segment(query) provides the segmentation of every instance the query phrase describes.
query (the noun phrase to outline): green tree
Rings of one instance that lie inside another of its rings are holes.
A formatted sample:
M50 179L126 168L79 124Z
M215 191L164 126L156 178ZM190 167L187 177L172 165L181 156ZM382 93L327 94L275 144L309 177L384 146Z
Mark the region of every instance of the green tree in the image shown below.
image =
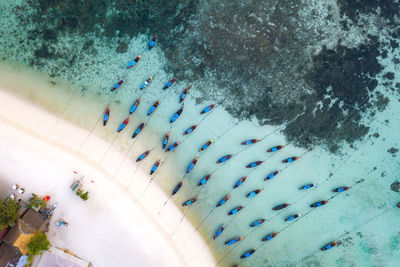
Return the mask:
M18 217L17 213L19 209L19 205L16 201L9 198L5 198L7 199L1 199L0 202L0 230L13 225Z
M46 234L37 232L30 240L28 244L28 253L31 255L37 255L43 251L45 251L49 249L50 247L50 242L49 242Z

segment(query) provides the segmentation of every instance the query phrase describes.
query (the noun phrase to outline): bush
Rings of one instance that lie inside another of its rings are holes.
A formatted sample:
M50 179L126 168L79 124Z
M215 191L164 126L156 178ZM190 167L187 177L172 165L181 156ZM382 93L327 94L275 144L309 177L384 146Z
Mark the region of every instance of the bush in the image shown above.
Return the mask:
M18 217L17 213L19 209L19 205L16 201L9 198L4 199L0 200L0 230L4 230L3 229L13 225Z
M76 193L76 195L78 195L81 199L85 201L88 200L88 192L83 192L83 190L79 189L78 189Z
M31 255L37 255L44 251L48 250L50 247L50 243L47 238L47 235L44 233L36 233L36 235L31 238L28 244L28 253Z

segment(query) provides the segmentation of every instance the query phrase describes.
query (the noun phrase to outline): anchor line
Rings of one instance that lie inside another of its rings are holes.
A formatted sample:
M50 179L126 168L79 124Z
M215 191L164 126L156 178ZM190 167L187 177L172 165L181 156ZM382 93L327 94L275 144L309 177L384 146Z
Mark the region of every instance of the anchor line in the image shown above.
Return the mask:
M275 215L269 219L260 227L258 227L245 236L244 239L248 237L255 232L261 230L266 224L267 223L271 221L285 211L283 210ZM284 227L279 231L280 233L288 228L295 223L296 223L309 215L312 211L316 210L315 208L311 208L302 216L290 224ZM352 184L350 185L351 189L365 181L364 180L364 178L356 181ZM238 246L234 247L225 254L218 262L219 263L237 247ZM327 198L328 202L329 201L337 197L343 195L339 193ZM306 195L303 196L295 200L292 205L294 205L306 197ZM379 163L379 165L382 165L384 161L385 161L391 156L388 156ZM373 168L373 169L369 171L366 175L368 175L377 170ZM266 243L263 243L257 247L256 251L265 244Z

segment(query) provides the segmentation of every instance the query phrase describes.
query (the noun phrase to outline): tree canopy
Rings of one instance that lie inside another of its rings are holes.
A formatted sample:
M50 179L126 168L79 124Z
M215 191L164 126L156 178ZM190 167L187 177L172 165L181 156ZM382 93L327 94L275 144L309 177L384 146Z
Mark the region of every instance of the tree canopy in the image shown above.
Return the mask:
M41 252L49 249L50 247L50 242L49 242L46 234L45 233L41 233L37 232L36 235L31 238L28 244L28 253L31 255L37 255L41 253Z
M0 230L13 225L18 217L17 213L19 209L19 205L16 201L9 198L5 198L7 199L1 199L0 202Z

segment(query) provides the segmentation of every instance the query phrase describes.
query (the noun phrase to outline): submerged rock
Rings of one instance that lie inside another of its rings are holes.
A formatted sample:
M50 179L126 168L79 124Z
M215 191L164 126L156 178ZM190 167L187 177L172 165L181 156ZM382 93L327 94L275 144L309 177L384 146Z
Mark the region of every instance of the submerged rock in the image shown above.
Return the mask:
M396 192L400 192L400 182L396 181L392 183L391 186L391 190L395 191Z

